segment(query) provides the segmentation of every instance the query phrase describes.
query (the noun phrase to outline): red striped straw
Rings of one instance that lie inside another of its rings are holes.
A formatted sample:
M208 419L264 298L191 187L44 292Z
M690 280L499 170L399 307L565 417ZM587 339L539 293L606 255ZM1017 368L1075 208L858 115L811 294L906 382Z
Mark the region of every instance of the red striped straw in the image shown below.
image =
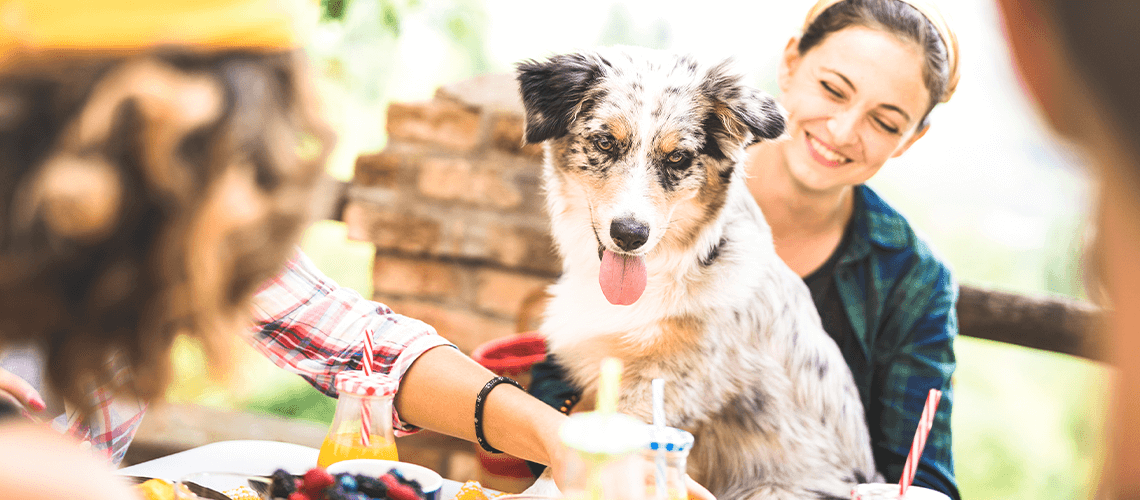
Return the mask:
M371 423L371 417L370 404L366 401L362 399L361 412L361 428L360 432L361 444L365 447L370 447ZM364 351L362 354L362 361L361 365L365 375L370 376L373 374L372 368L373 356L374 351L372 341L372 336L371 332L366 330L364 337Z
M906 491L914 480L923 451L936 414L938 405L942 394L940 390L930 389L918 425L912 445L905 463L900 482L899 497L905 496Z

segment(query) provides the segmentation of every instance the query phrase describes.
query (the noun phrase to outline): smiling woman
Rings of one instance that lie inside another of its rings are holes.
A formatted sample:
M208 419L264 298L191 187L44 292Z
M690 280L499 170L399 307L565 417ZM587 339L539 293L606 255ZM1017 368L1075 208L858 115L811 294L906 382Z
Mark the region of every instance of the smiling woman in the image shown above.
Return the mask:
M891 482L899 479L928 389L937 388L944 393L914 484L941 491L954 498L959 497L951 449L950 416L953 400L950 379L955 367L953 340L957 335L956 302L957 286L946 267L914 232L907 221L865 184L890 159L903 154L929 130L928 115L935 105L949 99L957 83L957 39L937 10L919 0L821 0L808 14L802 34L788 41L780 62L778 81L787 115L787 134L782 140L760 143L749 148L749 187L771 226L777 253L807 284L828 334L837 342L857 382L869 425L876 467Z

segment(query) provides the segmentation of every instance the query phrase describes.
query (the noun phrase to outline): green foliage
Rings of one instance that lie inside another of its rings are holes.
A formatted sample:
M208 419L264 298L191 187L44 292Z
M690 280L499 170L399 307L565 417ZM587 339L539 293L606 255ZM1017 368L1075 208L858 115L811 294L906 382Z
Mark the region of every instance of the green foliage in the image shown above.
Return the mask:
M1109 372L1104 366L1071 357L969 338L961 338L955 344L959 364L955 379L955 397L952 422L957 473L963 498L996 499L1070 499L1091 497L1104 452L1103 427L1107 409Z
M299 379L284 386L279 386L277 391L266 394L258 398L245 402L243 409L267 413L288 418L307 420L324 424L331 424L337 401L328 397L311 386Z
M338 20L342 19L345 13L347 5L350 0L321 0L321 8L322 20L326 21L333 20Z

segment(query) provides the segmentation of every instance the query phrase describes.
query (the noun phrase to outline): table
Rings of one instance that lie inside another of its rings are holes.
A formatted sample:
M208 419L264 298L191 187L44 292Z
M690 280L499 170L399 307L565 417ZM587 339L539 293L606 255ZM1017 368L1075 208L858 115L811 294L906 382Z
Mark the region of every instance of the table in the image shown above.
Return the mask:
M233 440L213 443L120 469L117 473L124 475L160 478L174 481L188 474L198 472L231 472L249 475L267 476L277 469L283 469L293 474L303 474L316 465L319 450L307 446L271 441L247 440ZM444 478L440 494L441 499L453 499L462 483Z

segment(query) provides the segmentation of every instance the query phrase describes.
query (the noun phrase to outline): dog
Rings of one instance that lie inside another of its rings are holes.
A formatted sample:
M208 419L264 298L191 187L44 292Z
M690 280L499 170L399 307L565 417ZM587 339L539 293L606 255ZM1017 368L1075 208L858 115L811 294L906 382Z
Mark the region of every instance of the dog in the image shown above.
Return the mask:
M783 112L771 97L746 85L729 60L707 65L693 57L619 46L520 62L516 72L525 114L525 142L545 144L544 185L553 239L563 263L562 277L549 288L550 297L540 329L573 385L585 391L582 401L592 400L601 359L617 356L623 363L618 410L649 422L652 413L651 380L664 378L667 424L691 431L696 439L688 460L688 473L722 500L848 498L853 485L877 477L860 396L841 351L824 330L805 283L776 255L770 229L744 182L745 147L755 141L775 139L784 132Z

